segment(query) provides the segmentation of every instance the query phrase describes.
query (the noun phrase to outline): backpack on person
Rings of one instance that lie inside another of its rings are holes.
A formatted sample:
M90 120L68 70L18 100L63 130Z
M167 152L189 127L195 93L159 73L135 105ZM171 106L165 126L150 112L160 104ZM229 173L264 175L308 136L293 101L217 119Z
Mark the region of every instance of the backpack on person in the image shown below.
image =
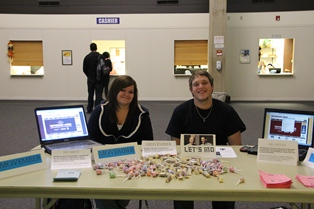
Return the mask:
M106 65L105 61L101 55L99 55L97 63L96 74L96 80L99 81L103 81L105 77L109 75L110 73L110 67Z

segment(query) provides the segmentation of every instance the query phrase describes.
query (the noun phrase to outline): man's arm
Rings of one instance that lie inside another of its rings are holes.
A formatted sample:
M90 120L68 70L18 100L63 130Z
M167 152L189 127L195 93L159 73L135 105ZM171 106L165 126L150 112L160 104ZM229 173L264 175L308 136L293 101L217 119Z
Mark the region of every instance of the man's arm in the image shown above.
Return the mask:
M228 137L228 144L231 145L242 145L241 134L241 132L239 131L229 136Z
M180 145L180 139L175 137L172 137L171 135L171 141L176 141L176 145Z
M86 56L83 61L83 71L86 76L88 76L87 72L88 72L86 60Z

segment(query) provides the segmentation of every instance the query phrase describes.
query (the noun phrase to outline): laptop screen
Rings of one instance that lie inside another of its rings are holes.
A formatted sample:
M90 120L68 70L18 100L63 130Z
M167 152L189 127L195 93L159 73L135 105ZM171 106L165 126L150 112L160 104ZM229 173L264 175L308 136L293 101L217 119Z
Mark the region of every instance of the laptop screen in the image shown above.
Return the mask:
M265 108L264 117L263 132L262 137L266 139L287 140L293 140L298 142L299 148L303 148L307 149L313 145L313 130L314 112L309 111L291 110L277 109Z
M88 134L87 125L85 116L84 107L79 105L74 106L52 107L35 108L35 113L39 135L40 137L41 143L61 141L66 141L83 138L87 138Z

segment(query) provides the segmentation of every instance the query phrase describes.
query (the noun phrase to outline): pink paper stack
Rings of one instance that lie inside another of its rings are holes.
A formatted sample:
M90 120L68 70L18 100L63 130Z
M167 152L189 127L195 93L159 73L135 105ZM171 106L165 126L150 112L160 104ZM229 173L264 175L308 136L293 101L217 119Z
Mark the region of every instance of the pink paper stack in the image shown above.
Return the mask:
M285 175L281 174L274 174L268 173L261 171L259 171L260 175L260 179L265 187L268 188L290 188L292 183L292 179L291 179Z
M308 176L300 175L296 175L296 179L301 182L304 186L312 188L314 187L314 176Z

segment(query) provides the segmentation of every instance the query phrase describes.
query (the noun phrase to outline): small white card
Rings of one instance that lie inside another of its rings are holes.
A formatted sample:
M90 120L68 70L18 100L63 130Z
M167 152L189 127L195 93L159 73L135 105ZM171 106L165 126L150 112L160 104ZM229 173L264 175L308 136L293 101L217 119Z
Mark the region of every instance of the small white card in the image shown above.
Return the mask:
M232 147L228 146L216 146L216 153L218 157L227 158L237 158L237 156Z
M276 140L258 138L258 152L257 161L260 162L264 162L276 164L291 165L296 166L298 162L298 144L296 141L280 140Z
M62 169L64 170L59 170L56 176L53 180L56 181L77 181L79 178L81 174L81 171L76 169Z
M91 153L90 149L69 150L65 150L52 150L51 159L51 169L64 169L83 168L88 168L92 167L91 162Z
M0 157L0 179L17 175L34 171L45 169L48 167L46 163L46 160L44 150L40 149L41 150L38 150L22 153L5 156Z
M140 149L136 142L131 142L133 143L112 144L108 144L104 146L97 146L93 147L93 151L92 151L94 158L94 160L96 164L101 163L108 163L119 160L133 159L141 157L140 156L139 148Z
M302 165L312 168L314 168L314 150L313 148L309 148L307 153L306 157L302 163Z
M212 157L216 157L216 139L214 134L181 134L180 141L181 152L180 153L181 156L193 156Z
M162 155L166 155L168 154L173 155L177 155L176 144L176 142L174 141L142 141L142 156L147 157L147 156Z

